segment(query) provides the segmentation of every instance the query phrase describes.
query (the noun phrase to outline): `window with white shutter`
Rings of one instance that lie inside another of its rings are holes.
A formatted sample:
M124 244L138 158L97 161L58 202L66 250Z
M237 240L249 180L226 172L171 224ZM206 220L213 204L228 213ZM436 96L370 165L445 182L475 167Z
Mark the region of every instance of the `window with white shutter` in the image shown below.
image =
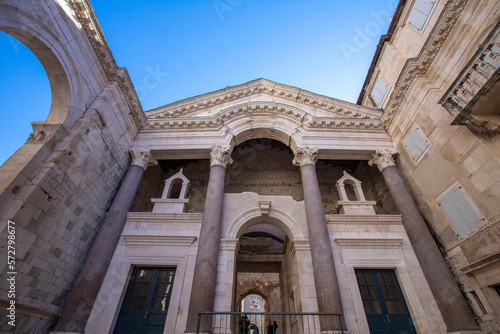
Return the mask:
M412 158L416 161L420 158L429 145L428 141L426 139L422 133L417 126L414 126L410 133L406 138L405 142L405 146L411 154Z
M381 76L382 75L379 75L376 82L371 94L376 103L378 107L381 107L388 90L388 87L383 80Z
M436 0L416 0L413 8L411 12L409 17L408 22L414 26L420 31L423 27L425 22Z
M455 229L459 236L464 236L475 230L483 225L483 221L465 195L461 186L457 185L446 192L438 201L439 205L442 207Z

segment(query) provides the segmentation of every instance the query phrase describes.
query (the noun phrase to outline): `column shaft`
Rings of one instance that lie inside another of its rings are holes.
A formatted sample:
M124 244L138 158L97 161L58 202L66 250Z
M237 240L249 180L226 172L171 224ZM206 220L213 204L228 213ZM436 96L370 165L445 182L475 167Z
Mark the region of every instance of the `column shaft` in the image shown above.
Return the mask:
M382 173L385 181L397 208L403 219L403 224L436 301L446 324L449 332L469 330L478 330L479 328L446 262L443 257L406 185L396 166L388 166L383 169Z
M319 311L326 313L343 313L340 295L340 292L334 262L330 239L318 182L314 164L306 164L301 166L301 172L308 227L310 245Z
M85 326L117 245L126 220L126 215L129 210L136 193L144 171L143 167L132 165L129 169L109 210L94 241L83 266L70 294L64 310L54 330L56 332L67 332L84 333Z
M225 166L232 162L230 155L231 147L216 147L212 149L211 158L211 167L205 203L199 240L194 274L190 300L187 324L185 332L190 333L196 332L198 313L205 311L213 311L217 278L217 268L219 253L222 213L222 209L224 190L225 170ZM206 333L211 332L212 322L210 317L203 317L200 329L202 333Z

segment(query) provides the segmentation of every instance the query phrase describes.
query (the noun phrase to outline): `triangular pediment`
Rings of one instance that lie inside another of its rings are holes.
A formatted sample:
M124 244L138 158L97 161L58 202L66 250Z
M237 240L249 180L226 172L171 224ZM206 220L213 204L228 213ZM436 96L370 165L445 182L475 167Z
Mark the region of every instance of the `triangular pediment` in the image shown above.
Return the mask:
M230 86L220 90L186 99L147 111L146 116L149 121L164 119L180 119L200 117L213 117L239 105L256 105L268 103L275 105L287 106L295 110L299 110L315 118L331 117L335 118L360 120L365 119L378 120L382 113L378 110L358 105L326 96L313 93L299 88L281 84L265 79L259 79L239 85Z

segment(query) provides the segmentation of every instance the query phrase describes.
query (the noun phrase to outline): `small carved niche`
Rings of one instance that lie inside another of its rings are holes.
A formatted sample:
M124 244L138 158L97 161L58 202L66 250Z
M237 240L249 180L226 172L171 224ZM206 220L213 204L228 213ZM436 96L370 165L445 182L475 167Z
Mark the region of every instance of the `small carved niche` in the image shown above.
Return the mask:
M349 174L344 171L344 175L337 181L336 186L340 199L335 206L335 210L341 214L358 215L374 215L375 213L374 209L375 201L367 201L361 186L361 182Z
M189 207L189 200L187 197L190 184L189 180L184 176L182 168L180 171L169 178L165 182L165 186L161 198L152 198L151 200L154 204L152 213L185 213Z
M188 192L190 184L189 180L185 177L183 173L183 168L179 172L169 178L165 182L165 187L161 198L166 199L186 199Z
M337 181L336 186L340 197L340 201L350 201L349 197L353 197L348 195L347 191L354 192L355 200L358 201L366 201L361 185L361 182L349 174L344 171L343 173L344 175ZM350 189L346 189L346 185L348 185Z

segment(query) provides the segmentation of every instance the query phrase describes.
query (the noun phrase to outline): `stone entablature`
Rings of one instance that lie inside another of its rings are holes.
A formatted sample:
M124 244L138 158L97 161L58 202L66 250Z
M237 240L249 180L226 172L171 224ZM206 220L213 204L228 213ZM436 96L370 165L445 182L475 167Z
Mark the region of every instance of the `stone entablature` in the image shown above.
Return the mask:
M310 146L319 147L319 159L368 159L375 150L392 148L392 143L380 120L381 112L376 110L302 91L293 87L277 84L267 80L261 79L255 81L171 104L145 113L148 119L136 139L135 145L151 149L157 159L168 159L174 153L177 159L190 158L207 158L212 145L229 145L234 146L252 138L266 138L278 140L294 149L298 146ZM251 89L246 97L235 93L238 98L225 100L215 107L210 99L221 94L226 97L228 91L236 92L254 87L254 93ZM264 87L277 87L295 92L303 97L290 100L275 95L277 88L269 90ZM332 108L317 102L313 102L312 98L323 99L332 104Z

